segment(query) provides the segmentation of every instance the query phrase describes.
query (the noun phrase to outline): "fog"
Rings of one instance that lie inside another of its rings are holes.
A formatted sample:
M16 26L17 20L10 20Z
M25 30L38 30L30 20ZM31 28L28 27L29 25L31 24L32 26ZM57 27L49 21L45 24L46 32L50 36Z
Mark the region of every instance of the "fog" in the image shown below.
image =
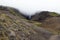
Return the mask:
M13 7L16 8L23 13L29 15L31 15L38 11L50 11L60 13L60 0L0 0L0 5Z

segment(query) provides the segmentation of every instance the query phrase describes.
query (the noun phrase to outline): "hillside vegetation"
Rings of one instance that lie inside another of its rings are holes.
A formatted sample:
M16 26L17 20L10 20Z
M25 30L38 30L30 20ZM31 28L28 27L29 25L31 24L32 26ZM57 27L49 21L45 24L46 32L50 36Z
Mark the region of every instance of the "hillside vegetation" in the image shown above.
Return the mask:
M37 12L34 16L33 14L31 21L32 20L37 22L42 24L41 25L39 24L38 23L39 26L47 29L51 31L57 33L55 34L60 34L60 14L59 14L55 12L43 11L38 13Z
M18 11L17 9L14 8L11 8L11 7L4 7L4 6L0 6L0 40L50 40L51 37L54 35L57 35L59 31L58 29L60 27L60 25L59 25L60 22L59 22L59 16L57 14L53 13L53 14L49 14L47 13L47 14L44 12L44 13L42 13L42 15L40 14L40 15L33 15L31 20L28 20L26 19L26 16L23 15L21 12ZM53 27L51 27L53 23ZM52 15L51 17L50 15ZM53 20L55 20L54 22ZM51 24L50 22L52 22ZM56 22L57 24L55 24ZM59 26L57 27L57 25ZM50 29L48 30L48 28ZM55 29L56 27L57 29ZM34 19L37 18L37 19ZM36 20L38 20L36 21ZM47 25L45 26L45 25ZM55 30L57 30L55 31ZM56 18L56 19L55 19ZM43 21L42 21L43 20ZM58 20L58 21L57 21ZM58 22L59 22L59 23ZM50 24L49 23L50 23ZM50 26L49 26L50 25ZM55 25L55 26L54 25ZM54 28L54 29L53 29ZM57 32L56 32L57 31Z

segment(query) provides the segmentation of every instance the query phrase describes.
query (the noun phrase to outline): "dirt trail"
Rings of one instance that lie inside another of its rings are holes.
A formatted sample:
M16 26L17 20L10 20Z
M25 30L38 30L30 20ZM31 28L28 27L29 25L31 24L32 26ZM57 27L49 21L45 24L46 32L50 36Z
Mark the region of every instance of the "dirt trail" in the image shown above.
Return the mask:
M60 35L55 35L51 36L52 37L48 40L60 40Z

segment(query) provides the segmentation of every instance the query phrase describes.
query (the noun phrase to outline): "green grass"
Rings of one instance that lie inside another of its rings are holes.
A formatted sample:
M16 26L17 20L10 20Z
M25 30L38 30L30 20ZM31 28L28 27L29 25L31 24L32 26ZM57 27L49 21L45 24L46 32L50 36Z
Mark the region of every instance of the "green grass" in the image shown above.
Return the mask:
M54 12L51 12L50 15L53 16L59 16L59 14Z

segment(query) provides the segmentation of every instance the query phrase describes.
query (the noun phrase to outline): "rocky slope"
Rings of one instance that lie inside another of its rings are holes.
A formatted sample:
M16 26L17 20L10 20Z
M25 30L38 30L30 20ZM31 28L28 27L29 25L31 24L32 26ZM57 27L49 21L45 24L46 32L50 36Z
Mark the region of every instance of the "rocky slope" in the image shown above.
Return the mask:
M33 15L31 20L38 22L38 24L37 25L46 29L50 31L51 31L56 34L60 34L60 14L53 12L45 11L43 11L38 13L34 15ZM41 24L42 25L39 24L40 22Z
M42 11L42 12L37 13L36 14L32 16L32 19L31 20L34 21L34 22L32 22L34 24L40 27L45 28L46 30L48 30L53 33L54 35L53 35L49 38L49 40L60 40L60 14L56 13L56 12ZM35 23L34 22L35 22ZM36 23L37 22L37 23Z
M0 40L49 40L52 35L53 35L55 34L50 31L42 27L38 26L37 25L37 24L41 24L42 23L38 23L38 22L25 19L25 18L26 17L22 16L21 12L20 12L16 9L9 7L0 6Z

